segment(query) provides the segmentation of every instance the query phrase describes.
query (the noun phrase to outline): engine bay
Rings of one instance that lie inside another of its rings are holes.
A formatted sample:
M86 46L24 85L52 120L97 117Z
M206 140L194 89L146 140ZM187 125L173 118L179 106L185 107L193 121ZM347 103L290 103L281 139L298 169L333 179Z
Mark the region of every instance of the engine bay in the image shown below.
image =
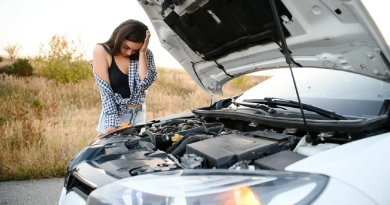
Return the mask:
M324 132L310 133L316 136L315 140L309 144L305 139L305 132L300 129L271 127L233 119L190 117L155 122L131 127L120 130L106 136L94 144L104 146L100 153L95 156L93 161L96 165L117 178L122 178L156 172L180 169L259 169L283 171L286 167L298 161L310 156L352 141L363 136L356 134L337 132Z

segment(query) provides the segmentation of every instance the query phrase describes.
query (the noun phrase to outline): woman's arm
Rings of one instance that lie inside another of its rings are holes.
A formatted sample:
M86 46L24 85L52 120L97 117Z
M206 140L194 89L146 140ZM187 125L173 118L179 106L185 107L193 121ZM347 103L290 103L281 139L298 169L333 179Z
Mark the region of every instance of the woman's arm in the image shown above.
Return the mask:
M110 85L109 75L108 72L108 68L109 64L107 59L106 52L102 45L96 45L93 52L93 69L94 71L99 77Z
M147 72L144 78L142 80L140 76L140 83L136 85L136 90L139 92L143 92L148 89L157 78L157 73L155 65L154 58L152 51L149 49L147 49L146 56L147 68L148 66Z
M149 66L148 67L147 54L147 50L149 42L150 37L150 33L148 29L146 32L146 37L144 43L142 47L139 51L139 65L138 72L140 80L143 81L145 78L147 74Z
M143 92L148 89L155 80L156 80L157 76L156 67L155 68L154 57L152 51L148 48L149 40L151 35L149 31L150 30L146 31L146 37L143 45L139 52L138 72L139 76L140 83L136 85L135 92L140 93L138 92Z
M92 64L94 72L94 76L99 87L101 94L104 115L105 117L105 130L102 131L102 135L117 128L121 126L121 122L118 116L118 112L115 105L114 94L110 85L108 70L109 63L107 57L107 53L102 45L97 45L93 52L93 62Z

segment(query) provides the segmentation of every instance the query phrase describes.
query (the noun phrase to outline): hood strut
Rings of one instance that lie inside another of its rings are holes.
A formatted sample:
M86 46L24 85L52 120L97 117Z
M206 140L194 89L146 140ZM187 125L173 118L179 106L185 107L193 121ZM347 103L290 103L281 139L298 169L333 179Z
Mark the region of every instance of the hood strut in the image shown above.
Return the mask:
M281 45L286 62L289 66L293 81L300 108L306 131L306 138L305 138L308 143L312 142L313 140L310 135L308 128L301 101L293 72L291 65L292 61L293 63L294 61L292 58L286 42L286 39L283 32L277 8L275 2L275 0L269 0L274 19L274 20L279 38L281 42Z

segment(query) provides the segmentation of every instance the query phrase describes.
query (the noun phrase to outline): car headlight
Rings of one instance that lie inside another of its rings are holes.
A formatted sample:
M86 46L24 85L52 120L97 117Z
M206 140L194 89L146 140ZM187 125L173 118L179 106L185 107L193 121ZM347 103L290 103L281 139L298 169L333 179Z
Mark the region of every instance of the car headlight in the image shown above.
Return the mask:
M87 204L109 204L140 205L147 204L152 205L156 204L177 205L209 204L228 205L263 205L267 204L271 205L286 204L307 204L311 202L322 192L328 181L328 176L304 173L264 171L205 170L182 170L149 174L123 179L94 190L88 197Z

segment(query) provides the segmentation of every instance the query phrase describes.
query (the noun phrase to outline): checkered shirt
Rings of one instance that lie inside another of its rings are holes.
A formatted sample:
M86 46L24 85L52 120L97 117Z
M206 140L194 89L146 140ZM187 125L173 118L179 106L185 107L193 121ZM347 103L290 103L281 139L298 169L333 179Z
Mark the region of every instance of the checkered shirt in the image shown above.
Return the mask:
M123 98L120 94L112 92L114 91L109 84L98 76L94 71L93 74L99 88L102 101L102 105L104 117L105 128L110 127L121 127L121 121L118 115L124 114L127 108L126 104L140 105L144 103L146 99L147 90L157 78L157 74L152 51L147 49L146 55L147 59L148 69L147 75L143 81L140 80L138 73L138 60L131 60L129 66L129 76L130 98ZM92 67L92 60L91 65Z

